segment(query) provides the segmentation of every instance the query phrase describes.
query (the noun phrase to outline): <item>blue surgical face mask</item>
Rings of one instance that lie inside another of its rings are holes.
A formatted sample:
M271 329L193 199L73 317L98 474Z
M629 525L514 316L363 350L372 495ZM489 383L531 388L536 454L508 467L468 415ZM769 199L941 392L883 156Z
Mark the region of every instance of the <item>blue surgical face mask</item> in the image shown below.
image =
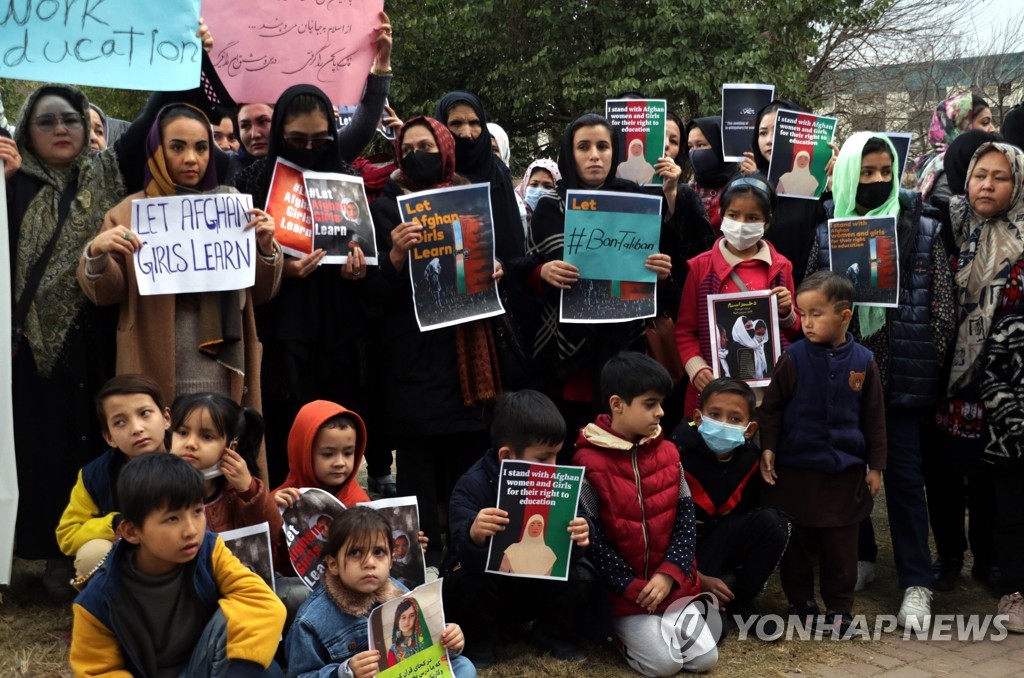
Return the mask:
M707 446L717 455L725 455L746 442L745 434L749 426L740 426L726 423L707 417L703 417L698 430Z
M525 196L524 200L531 211L535 211L539 200L543 197L552 197L558 200L558 193L553 189L546 189L540 186L528 186L525 192Z

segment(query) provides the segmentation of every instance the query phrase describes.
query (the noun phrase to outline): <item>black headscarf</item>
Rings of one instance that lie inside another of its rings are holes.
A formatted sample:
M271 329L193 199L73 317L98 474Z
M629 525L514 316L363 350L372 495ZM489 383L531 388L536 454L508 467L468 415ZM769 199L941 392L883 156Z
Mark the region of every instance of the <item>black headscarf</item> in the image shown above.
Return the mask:
M321 100L328 125L327 131L330 136L337 140L339 131L330 100L322 90L312 85L303 84L291 86L283 92L275 104L265 168L268 184L279 156L308 170L323 172L337 172L355 175L358 173L342 157L337 144L329 144L317 154L314 161L302 156L310 151L289 148L284 140L285 119L292 114L289 110L295 99L303 95L310 95Z
M672 111L667 111L667 116L668 120L675 122L680 132L681 137L679 151L673 159L677 164L681 164L682 160L686 158L686 140L683 136L687 128L686 127L679 115Z
M716 167L709 171L699 173L694 169L696 180L703 187L717 189L723 187L734 174L738 171L739 167L737 163L726 163L724 159L721 132L721 116L709 116L694 119L689 122L684 133L684 137L681 141L681 149L688 148L687 139L690 131L695 127L699 128L705 136L718 160ZM687 158L690 153L687 149Z
M759 172L765 176L768 176L770 161L761 154L759 144L759 135L758 131L763 117L769 113L781 109L799 112L808 112L808 110L791 100L780 98L776 98L760 110L755 117L752 144L751 146L754 156L755 163Z
M490 188L495 235L495 251L498 258L506 262L525 254L525 236L509 169L495 156L491 148L491 135L487 127L487 118L481 102L477 96L467 91L453 91L444 95L438 102L434 117L447 127L449 111L456 105L462 103L469 105L480 119L482 133L473 141L455 136L456 172L474 183L490 183Z
M955 195L964 195L966 191L967 172L975 153L980 146L987 142L996 142L1001 140L1000 135L979 130L972 129L962 133L950 143L944 155L943 166L951 193Z
M564 198L566 190L584 188L579 184L574 152L574 135L579 128L597 125L607 127L611 135L612 156L609 174L600 190L613 190L634 189L638 186L633 182L615 177L615 169L620 161L618 155L619 149L617 132L604 117L593 113L588 113L579 117L568 126L563 134L558 159L558 166L562 177L557 186L558 193Z
M1018 104L1005 114L1002 125L1001 130L1003 137L1006 142L1024 150L1024 104Z

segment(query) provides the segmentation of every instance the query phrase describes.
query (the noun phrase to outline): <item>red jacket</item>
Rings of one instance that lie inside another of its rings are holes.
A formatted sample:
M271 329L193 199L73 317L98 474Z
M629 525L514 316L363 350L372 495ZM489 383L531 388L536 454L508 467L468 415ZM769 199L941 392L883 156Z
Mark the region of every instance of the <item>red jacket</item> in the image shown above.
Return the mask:
M617 617L648 613L634 601L652 576L658 573L668 574L676 584L657 610L662 612L677 599L698 594L700 590L694 557L696 532L692 502L682 477L678 451L672 443L665 441L662 432L635 444L618 436L610 427L610 417L601 414L596 421L583 429L577 441L574 463L586 467L585 479L595 493L599 507L596 515L588 510L589 501L583 501L583 512L591 524L591 545L588 555L611 590L612 613Z

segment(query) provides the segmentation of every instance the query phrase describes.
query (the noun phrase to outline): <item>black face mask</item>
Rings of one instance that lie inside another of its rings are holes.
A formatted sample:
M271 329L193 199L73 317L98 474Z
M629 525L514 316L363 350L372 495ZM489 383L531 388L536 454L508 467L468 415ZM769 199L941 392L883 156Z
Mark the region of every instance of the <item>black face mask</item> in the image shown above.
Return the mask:
M305 169L314 169L324 154L326 149L313 149L303 148L301 149L289 148L284 155L286 159Z
M404 174L417 184L424 186L431 186L440 183L442 171L442 161L441 154L422 151L411 151L402 158L402 170Z
M892 190L892 180L869 183L859 183L856 194L856 204L861 207L865 208L869 211L877 208L884 204L889 198Z

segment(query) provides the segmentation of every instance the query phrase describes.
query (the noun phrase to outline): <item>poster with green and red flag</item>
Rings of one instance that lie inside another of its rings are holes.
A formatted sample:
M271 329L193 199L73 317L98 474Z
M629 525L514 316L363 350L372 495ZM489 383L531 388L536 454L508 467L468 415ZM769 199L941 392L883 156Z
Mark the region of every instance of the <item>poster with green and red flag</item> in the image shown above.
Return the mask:
M777 112L772 152L768 175L769 182L775 189L778 195L813 200L818 199L827 186L826 166L833 155L829 144L833 141L837 122L834 118L782 109Z
M504 313L494 278L495 266L493 220L491 209L489 183L429 190L397 197L403 221L415 221L423 227L422 238L409 252L407 265L410 277L416 318L421 332L451 326Z
M585 468L573 466L559 466L515 460L503 459L500 467L497 507L507 512L509 521L504 530L491 537L488 554L486 571L511 576L567 581L572 543L568 530L569 522L576 517L580 490Z
M667 100L639 99L615 99L606 101L605 117L617 132L619 164L614 169L616 177L628 180L643 185L660 185L663 181L653 168L663 155L666 142Z
M875 216L840 219L829 219L828 224L830 269L848 278L854 286L854 303L859 306L897 307L899 294L899 252L895 216Z

